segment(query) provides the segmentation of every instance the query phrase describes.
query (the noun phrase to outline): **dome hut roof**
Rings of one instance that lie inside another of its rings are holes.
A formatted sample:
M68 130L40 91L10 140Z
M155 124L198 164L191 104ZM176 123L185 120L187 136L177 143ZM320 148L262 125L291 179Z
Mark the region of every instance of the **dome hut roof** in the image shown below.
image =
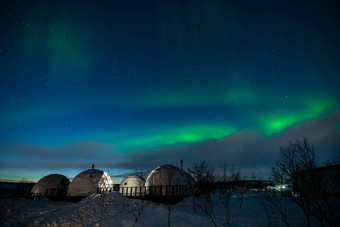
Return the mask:
M43 196L47 196L51 194L48 194L52 192L56 193L56 191L66 191L70 183L69 179L63 175L59 174L50 174L40 179L34 186L31 191L31 193L38 193L42 195Z
M107 191L112 190L113 184L112 180L108 173L105 172L97 169L88 169L78 174L72 181L69 186L67 194L69 196L88 196L92 194L96 194L99 190L103 190Z
M128 176L121 182L120 187L135 187L144 186L145 182L145 179L142 177L138 175L130 175Z
M148 177L145 184L147 186L158 186L177 185L181 185L188 186L190 182L190 178L188 174L184 171L175 166L167 164L162 166L158 167L151 172Z

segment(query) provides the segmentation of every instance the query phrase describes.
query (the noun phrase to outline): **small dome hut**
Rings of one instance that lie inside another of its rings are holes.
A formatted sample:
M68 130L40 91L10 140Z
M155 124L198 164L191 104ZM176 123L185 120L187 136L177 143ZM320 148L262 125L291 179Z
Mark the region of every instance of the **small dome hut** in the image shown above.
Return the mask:
M70 184L68 189L67 196L88 196L92 194L95 194L99 192L107 192L112 190L113 184L112 180L108 173L105 172L97 169L89 169L80 173L74 178Z
M138 175L129 175L131 176L127 176L121 183L119 189L120 193L127 196L141 196L143 195L139 192L143 192L145 191L144 189L145 179L142 177ZM143 186L143 190L142 188Z
M38 193L42 195L40 196L60 196L65 195L68 187L70 183L69 179L63 175L59 174L50 174L40 179L34 186L31 191L31 193Z
M147 178L145 185L147 188L149 194L154 195L152 194L159 195L180 195L187 194L189 189L190 183L190 176L184 171L175 166L167 164L162 166L158 167L151 172Z

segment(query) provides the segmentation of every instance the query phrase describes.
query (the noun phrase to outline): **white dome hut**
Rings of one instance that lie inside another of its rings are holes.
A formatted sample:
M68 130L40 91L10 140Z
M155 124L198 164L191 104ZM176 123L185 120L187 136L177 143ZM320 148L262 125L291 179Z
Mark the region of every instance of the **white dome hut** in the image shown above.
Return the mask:
M175 166L167 164L156 168L150 173L146 181L145 185L147 188L149 194L154 195L152 194L159 195L180 195L187 194L189 189L190 183L190 176L184 171Z
M121 194L128 196L141 196L143 195L139 192L146 191L142 189L144 189L145 179L142 177L138 175L129 175L122 181L119 187L119 190Z
M38 193L42 195L40 196L58 196L65 195L65 194L70 183L69 179L63 175L59 174L50 174L40 179L34 186L31 190L31 193Z
M70 184L68 189L67 196L88 196L92 194L95 194L99 192L107 192L112 190L113 184L112 180L108 173L105 172L97 169L89 169L80 173L74 178Z

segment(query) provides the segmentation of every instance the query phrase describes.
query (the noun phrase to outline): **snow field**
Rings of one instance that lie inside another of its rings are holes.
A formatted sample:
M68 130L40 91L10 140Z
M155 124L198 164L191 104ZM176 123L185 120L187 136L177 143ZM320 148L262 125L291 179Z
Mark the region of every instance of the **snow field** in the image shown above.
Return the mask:
M100 226L100 215L103 214L102 221L102 226L131 226L134 222L134 217L123 210L122 204L131 202L133 200L123 196L115 191L104 196L96 195L91 196L77 203L63 202L54 202L44 198L39 201L34 201L22 198L16 199L6 199L0 200L0 226ZM230 226L267 226L267 219L263 207L259 204L259 200L253 194L246 194L243 199L243 206L241 210L239 207L239 201L237 197L231 198L231 222ZM176 205L171 206L171 226L185 227L190 226L194 227L207 226L213 226L211 219L197 207L197 212L193 212L192 198L190 197L183 200ZM168 220L168 206L165 204L159 204L151 202L142 214L136 226L144 227L157 226L167 226ZM288 207L288 218L291 226L301 226L305 225L305 218L300 208L289 200ZM225 221L225 209L216 199L215 216L215 220L218 226L226 226ZM271 218L272 226L286 226L281 220L281 216L277 213ZM107 210L103 212L103 204L107 204ZM312 226L318 226L317 222L313 219Z

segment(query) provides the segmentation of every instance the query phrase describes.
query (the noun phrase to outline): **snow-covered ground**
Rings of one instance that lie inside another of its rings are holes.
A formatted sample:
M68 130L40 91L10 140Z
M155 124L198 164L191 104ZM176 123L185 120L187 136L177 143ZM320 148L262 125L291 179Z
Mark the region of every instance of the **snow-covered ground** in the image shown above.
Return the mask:
M135 200L124 197L115 191L102 197L98 195L87 198L77 203L63 202L54 202L47 199L43 199L39 201L35 201L22 198L14 199L4 199L0 200L0 226L99 226L102 219L102 226L132 226L134 222L134 217L123 209L122 204L130 203ZM249 194L244 196L243 205L242 209L239 208L239 202L237 198L231 198L231 222L230 226L267 226L267 219L265 213L256 196ZM187 198L172 207L171 214L171 226L213 226L211 220L197 207L197 212L193 212L192 198ZM163 204L150 203L141 216L136 226L168 226L168 206ZM288 218L290 226L305 226L305 219L300 207L289 201L288 208ZM225 211L224 207L219 203L215 208L216 222L218 226L225 226L225 221L224 217ZM277 212L272 218L272 226L285 226ZM105 212L101 209L104 207L102 204L108 205ZM318 226L317 222L313 220L312 226ZM103 214L102 218L99 217Z

